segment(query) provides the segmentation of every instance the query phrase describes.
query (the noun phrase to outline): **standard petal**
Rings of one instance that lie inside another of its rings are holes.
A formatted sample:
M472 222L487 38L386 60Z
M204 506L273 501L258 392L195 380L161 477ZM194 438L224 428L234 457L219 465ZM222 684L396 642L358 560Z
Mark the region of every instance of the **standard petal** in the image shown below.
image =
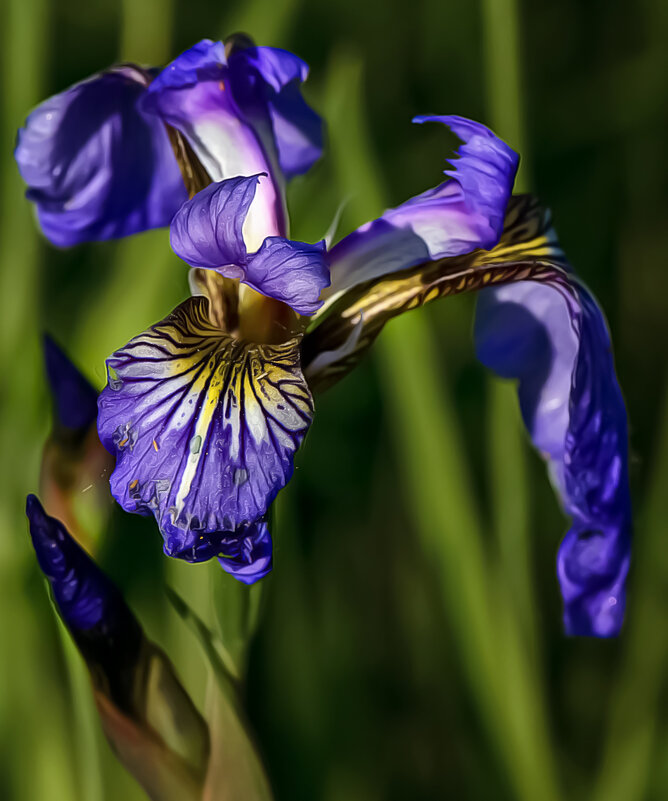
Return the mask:
M228 278L238 279L264 295L287 304L300 314L311 315L322 305L319 299L323 289L329 285L329 273L324 242L313 245L289 240L282 237L266 237L256 254L248 254L246 247L246 222L255 197L257 184L267 179L260 176L253 176L246 178L235 178L210 185L184 204L173 218L170 235L171 244L177 255L193 267L213 269Z
M250 119L257 118L259 131L264 130L263 119L267 111L271 122L271 128L281 170L287 179L306 172L322 154L323 144L323 121L307 104L301 95L301 85L308 77L308 65L289 51L267 47L249 47L234 50L229 58L232 88L240 106Z
M479 360L502 377L519 379L518 392L524 421L537 449L543 454L566 513L572 517L572 526L561 546L558 559L558 571L565 608L565 627L569 634L605 637L617 635L622 624L625 601L624 585L630 558L631 509L629 497L626 412L615 374L610 341L602 313L587 290L570 278L567 283L541 285L525 282L484 290L479 299L475 330L476 348Z
M139 110L137 104L151 77L137 68L123 66L96 75L47 100L34 110L19 133L15 155L20 172L28 187L27 198L36 204L41 227L49 240L59 246L71 246L81 242L121 237L151 228L168 225L174 213L186 198L185 188L163 124L160 120Z
M132 341L108 360L109 383L100 396L98 422L101 441L118 459L111 481L112 493L125 510L155 515L164 537L166 552L172 556L193 548L199 538L218 532L233 531L261 519L276 495L292 476L294 456L312 420L312 400L300 369L298 339L277 345L260 345L232 339L210 323L207 298L193 297L181 304L169 317Z
M519 159L516 153L484 126L461 117L441 116L437 117L415 117L415 122L438 121L448 126L464 142L456 152L458 159L450 161L454 169L445 171L450 180L413 198L396 208L388 210L378 219L364 225L338 243L331 251L332 285L330 295L367 281L421 264L426 261L463 255L480 248L489 249L497 243L502 233L504 217L511 193Z
M283 235L287 229L282 193L282 182L275 154L268 151L256 124L247 118L239 104L231 86L231 77L222 42L204 40L182 54L160 73L151 84L142 99L142 108L147 112L156 115L185 135L192 148L213 181L220 181L238 176L248 176L265 173L271 177L262 184L247 225L247 243L250 249L256 250L267 235Z

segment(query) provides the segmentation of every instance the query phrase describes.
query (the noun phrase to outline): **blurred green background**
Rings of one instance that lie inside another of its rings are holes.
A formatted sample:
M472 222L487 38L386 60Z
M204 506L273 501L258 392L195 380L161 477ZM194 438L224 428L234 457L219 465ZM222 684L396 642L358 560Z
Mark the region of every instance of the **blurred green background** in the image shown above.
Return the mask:
M278 509L274 573L265 583L261 624L250 653L246 704L278 799L294 801L429 801L433 799L646 801L668 798L668 521L668 398L666 385L668 200L668 6L661 0L542 0L426 0L409 4L395 0L247 0L243 3L184 0L3 0L0 10L2 74L0 261L2 392L0 482L0 797L17 801L131 801L142 797L101 740L81 665L59 632L29 545L23 507L25 494L37 488L41 446L49 429L49 409L39 345L40 332L49 330L100 387L106 355L168 312L187 292L185 268L169 251L165 231L58 252L40 239L11 156L16 129L35 103L119 59L159 64L204 37L219 38L243 29L260 43L291 48L312 65L306 95L330 124L327 156L309 175L295 181L289 193L294 237L312 240L324 234L341 200L347 199L341 233L439 181L451 140L438 128L410 126L415 113L457 113L488 123L522 153L521 188L534 190L552 209L565 251L605 308L614 337L618 372L629 408L636 535L625 630L617 642L563 638L554 559L565 525L540 461L526 443L512 386L492 381L475 361L471 341L474 298L451 298L388 325L371 358L317 403L317 417ZM163 599L165 581L211 618L210 586L233 581L216 567L167 563L156 530L139 518L116 515L100 555L153 637L165 645L198 702L203 698L205 671L195 641Z

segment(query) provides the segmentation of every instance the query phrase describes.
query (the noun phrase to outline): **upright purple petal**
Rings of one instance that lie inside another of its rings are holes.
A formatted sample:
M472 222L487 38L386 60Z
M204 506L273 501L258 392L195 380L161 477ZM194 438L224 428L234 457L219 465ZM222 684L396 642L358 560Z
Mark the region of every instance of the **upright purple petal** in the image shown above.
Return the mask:
M387 211L379 219L363 225L330 250L332 285L329 295L369 280L432 260L463 255L479 248L488 249L496 244L502 232L505 212L511 194L519 159L515 152L483 125L457 116L415 117L415 122L437 121L447 125L463 142L456 154L458 158L450 162L455 169L445 171L450 180L409 200L398 207Z
M471 120L458 116L419 115L412 120L416 123L438 122L447 126L463 143L456 152L457 158L448 160L454 169L443 171L459 184L466 199L466 206L471 213L480 215L482 221L480 248L489 249L497 242L502 232L507 204L511 193L520 157L504 142L485 126Z
M55 418L60 425L70 429L86 429L95 422L97 415L97 392L50 336L45 335L43 340L46 371L54 407Z
M226 277L239 279L259 292L289 305L300 314L311 315L321 306L320 293L330 284L324 242L314 245L288 240L282 237L266 237L256 253L247 253L248 222L254 222L249 212L255 202L256 186L267 179L260 176L246 178L235 178L210 185L184 204L175 216L171 228L171 244L177 255L193 267L214 269Z
M45 101L32 112L19 132L15 156L21 174L28 186L27 198L36 204L39 221L46 236L53 244L65 247L87 241L117 238L148 229L168 225L174 213L186 198L185 188L163 124L160 120L139 110L137 104L144 92L150 76L138 69L125 65L99 74Z
M287 179L306 172L321 157L323 146L323 120L306 103L301 93L301 85L308 77L308 65L289 51L267 47L251 47L235 50L229 58L232 88L240 106L250 119L258 119L260 132L265 130L261 120L267 112L271 122L271 129L281 170Z
M112 494L126 511L154 515L160 527L168 556L196 553L201 544L216 543L209 535L236 531L263 518L276 495L292 476L294 456L312 420L312 400L300 368L297 339L275 345L262 345L235 340L210 323L207 298L193 297L181 304L170 316L127 344L107 361L110 382L99 398L98 430L103 444L116 458L116 468L111 479Z
M214 182L239 176L250 176L265 173L271 178L263 182L251 213L252 219L249 225L249 247L256 250L267 235L284 235L286 228L286 218L283 203L283 186L275 152L267 149L266 139L261 134L257 122L246 117L232 88L230 72L222 43L204 40L179 56L155 78L142 99L142 107L146 112L154 114L184 134L204 167ZM263 123L270 126L268 118Z
M565 627L569 634L607 637L616 635L622 626L625 602L625 580L630 560L631 508L629 496L626 411L615 374L610 341L602 313L587 290L573 280L568 285L554 286L525 282L484 290L479 299L475 331L477 355L483 363L503 377L519 379L518 391L523 417L534 444L544 456L566 512L573 522L559 550L558 571L564 602Z

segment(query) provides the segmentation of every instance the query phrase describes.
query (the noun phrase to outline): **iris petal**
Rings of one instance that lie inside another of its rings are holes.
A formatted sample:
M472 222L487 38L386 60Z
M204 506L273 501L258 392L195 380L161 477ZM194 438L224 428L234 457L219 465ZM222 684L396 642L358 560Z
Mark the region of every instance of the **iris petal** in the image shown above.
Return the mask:
M226 277L239 279L261 293L290 305L296 312L306 315L313 314L321 305L319 299L321 292L329 283L329 272L326 262L324 242L312 245L277 237L266 237L257 252L249 255L246 248L246 222L253 203L258 182L263 180L259 175L246 178L235 178L210 185L184 204L175 216L171 227L170 238L173 250L192 267L214 269Z
M267 237L257 253L250 258L246 272L245 282L261 293L287 304L300 314L309 315L314 313L323 305L319 299L323 289L329 285L329 272L326 262L326 250L324 241L313 245L277 237Z
M252 584L267 575L272 570L272 542L267 523L262 520L247 526L243 526L233 532L221 532L198 538L192 548L180 552L177 557L192 563L199 563L217 557L223 569L245 584Z
M250 249L257 249L266 235L281 235L285 232L286 220L282 194L282 181L274 153L267 151L266 140L262 137L257 123L247 118L234 93L230 82L231 78L222 43L204 40L179 56L155 78L142 99L142 107L147 113L155 114L185 135L197 156L213 181L220 181L238 176L248 176L265 173L271 177L262 184L247 227ZM270 125L267 117L265 124Z
M503 235L494 249L431 262L354 287L332 303L322 321L303 338L302 359L311 388L320 390L335 382L355 365L388 320L401 313L450 294L480 290L476 321L476 347L480 360L502 377L519 379L519 396L523 417L536 448L543 454L566 513L572 517L572 525L559 550L558 571L564 603L564 617L567 633L605 637L617 634L622 624L625 601L625 581L629 563L632 516L629 496L626 411L615 374L610 341L601 310L564 260L547 212L530 196L514 196L509 203Z
M253 201L260 176L255 175L248 177L238 177L211 184L182 205L172 221L170 232L170 243L176 254L193 267L216 269L222 274L232 278L240 278L240 267L247 262L247 250L243 234L243 228L250 206Z
M101 442L118 458L111 482L112 493L125 510L155 515L165 540L165 551L171 556L192 548L200 538L222 531L232 531L259 520L293 473L293 458L312 420L312 400L299 366L298 339L272 346L237 341L210 324L207 298L193 296L168 316L108 359L109 384L100 395L98 425Z
M525 195L512 197L509 201L504 231L500 243L490 251L479 250L457 257L426 261L419 265L358 284L331 301L315 326L308 331L302 343L302 363L311 388L320 391L332 385L355 367L387 322L395 316L447 296L523 280L542 281L557 279L568 271L547 214L533 198Z
M569 634L605 637L617 635L622 624L625 604L625 581L630 559L631 511L628 481L627 424L623 399L616 379L610 341L602 313L589 292L575 278L566 274L560 283L539 284L524 282L487 289L479 296L475 333L477 354L483 363L502 377L519 379L518 390L523 418L536 448L543 454L565 510L573 523L561 546L558 559L558 571L564 603L565 628Z
M248 584L254 583L269 573L272 568L272 541L267 523L262 520L237 533L235 540L228 543L224 550L224 555L219 556L219 562L224 570L243 583Z
M69 246L88 241L121 237L152 228L168 225L174 213L186 198L186 192L162 121L139 110L136 104L144 93L150 76L137 68L125 65L94 76L45 101L32 112L19 132L15 156L21 174L28 186L27 198L36 204L41 227L49 240L57 246Z
M280 168L287 179L306 172L321 155L323 147L323 121L308 105L302 97L300 86L308 77L308 65L294 54L281 49L265 47L250 47L233 51L229 63L233 91L245 113L251 118L259 118L260 127L263 115L268 112Z
M447 125L463 142L457 152L459 158L450 162L455 169L444 171L450 180L409 200L398 207L387 211L378 219L364 225L338 243L331 251L332 285L330 295L364 282L418 265L426 261L462 255L479 248L487 249L493 247L499 239L518 164L518 155L483 125L455 116L415 117L415 122L437 121Z

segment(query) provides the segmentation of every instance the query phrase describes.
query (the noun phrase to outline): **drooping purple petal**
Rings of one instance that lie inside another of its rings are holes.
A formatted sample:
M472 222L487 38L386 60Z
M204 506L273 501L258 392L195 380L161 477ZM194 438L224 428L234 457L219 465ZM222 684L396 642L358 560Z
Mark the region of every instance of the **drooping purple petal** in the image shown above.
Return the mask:
M253 120L247 119L232 89L230 72L222 43L204 40L179 56L155 78L142 99L142 108L148 113L156 115L184 134L204 167L214 182L239 176L251 176L264 173L270 178L262 183L248 223L247 244L251 249L256 250L267 235L284 235L286 228L286 220L283 199L282 177L278 171L276 155L266 149L266 142Z
M152 228L168 225L174 213L186 198L185 188L163 124L160 120L139 110L138 101L144 93L149 76L137 68L123 66L98 74L45 101L32 112L19 132L15 156L21 174L28 186L27 198L36 204L39 221L46 236L53 244L65 247L88 241L121 237Z
M173 250L192 267L214 269L226 277L239 279L261 293L290 305L296 312L306 315L313 314L321 305L319 298L323 289L330 284L324 243L310 244L297 242L280 237L267 237L255 254L249 254L246 247L247 227L258 183L266 179L258 175L245 178L235 178L210 185L184 204L174 217L171 228L170 238Z
M130 342L108 360L109 383L100 396L98 426L101 441L118 460L111 481L112 494L126 511L155 515L164 538L166 554L174 556L191 550L217 532L235 531L262 518L276 495L292 476L294 456L312 420L312 400L299 366L298 342L294 340L278 345L258 345L233 339L209 322L207 298L193 297L184 302L170 316Z
M568 634L607 637L616 635L622 626L625 602L625 580L630 560L631 511L628 482L627 428L625 407L615 374L610 341L602 313L587 290L573 280L568 286L554 286L523 282L486 290L480 294L475 331L477 355L483 363L502 377L519 379L518 391L523 417L534 444L547 460L549 471L572 524L559 550L558 571L564 602L564 624Z
M271 571L273 563L272 558L272 541L267 522L260 521L237 533L235 538L226 544L223 554L219 556L219 562L224 570L243 583L252 584L264 577Z
M323 146L323 121L306 103L301 93L301 85L308 77L308 65L294 54L281 49L266 47L250 47L233 51L229 59L232 88L237 101L249 119L257 119L259 131L266 131L263 121L267 112L271 122L271 132L278 154L278 159L281 170L287 179L306 172L321 157Z
M262 520L231 532L219 532L198 537L192 547L177 554L179 558L191 563L201 563L217 556L222 567L240 581L247 584L252 584L267 575L272 570L272 542L267 523Z
M455 169L445 171L450 180L411 199L396 208L388 210L378 219L364 225L338 243L330 252L332 283L329 295L369 280L431 260L462 255L479 248L490 249L499 239L519 160L517 154L483 125L457 116L415 117L415 122L437 121L446 125L464 142L457 151L458 158L450 162Z
M94 388L69 359L64 352L49 335L45 335L43 341L45 365L57 422L66 428L73 429L86 429L95 422L97 415L97 392Z

